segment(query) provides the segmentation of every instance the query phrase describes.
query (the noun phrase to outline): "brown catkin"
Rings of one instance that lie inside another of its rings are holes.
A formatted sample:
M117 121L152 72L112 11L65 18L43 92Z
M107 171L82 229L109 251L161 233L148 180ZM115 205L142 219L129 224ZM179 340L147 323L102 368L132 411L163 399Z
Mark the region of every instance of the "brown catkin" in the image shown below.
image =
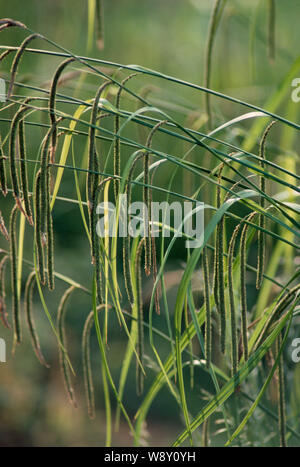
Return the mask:
M50 90L49 99L49 113L51 126L54 128L51 138L51 149L50 147L51 154L50 159L52 164L55 162L55 152L57 144L57 132L56 111L56 107L55 103L57 88L59 84L60 78L62 73L67 66L69 64L76 60L72 57L67 59L60 64L56 70L53 78Z
M11 278L12 300L12 312L14 327L14 344L20 344L22 339L21 336L20 306L20 302L19 298L17 280L17 240L16 223L18 210L18 206L16 204L11 212L9 233L10 235L10 251L11 273Z
M17 74L18 67L21 59L27 47L31 41L37 38L41 38L42 37L38 34L34 33L27 37L22 43L17 51L11 67L11 78L7 94L7 100L10 99L12 92L14 84L15 79Z
M117 203L117 197L118 197L120 181L119 180L120 173L121 155L121 149L120 138L116 136L119 134L120 126L120 115L119 115L121 95L125 84L132 78L138 75L138 73L132 73L124 79L121 83L116 97L116 101L115 106L118 112L116 112L114 122L114 131L115 135L114 144L114 174L116 177L114 181L114 190L115 200Z
M262 286L264 268L265 260L265 233L259 229L258 234L258 246L257 267L256 288L258 289ZM270 130L277 121L272 121L267 127L264 132L261 140L259 149L260 163L261 168L264 169L264 160L266 159L265 152L265 148L266 140ZM264 193L266 192L266 180L263 174L259 179L259 186L260 190ZM265 230L265 216L262 212L259 216L259 227ZM265 199L263 195L260 196L260 205L263 210L265 207Z
M154 134L167 121L160 121L152 128L148 136L147 140L146 145L149 150L145 153L144 162L144 182L143 193L144 211L143 215L144 221L144 227L145 249L145 271L146 275L149 275L151 271L152 255L151 228L151 197L149 185L149 171L151 147Z
M20 192L20 186L18 174L16 164L16 138L19 122L23 115L27 109L22 106L15 114L11 124L9 146L9 151L10 171L13 194L17 205L21 211L25 214L22 206Z
M28 188L27 170L26 163L26 151L25 132L25 128L24 121L25 120L21 119L18 126L18 138L19 144L20 162L21 180L21 184L24 204L24 208L27 220L32 226L33 224L32 211L29 197Z
M113 177L108 177L100 182L100 183L94 190L92 198L92 204L91 217L90 215L91 223L90 229L91 235L91 249L92 263L95 267L96 280L97 292L97 297L99 304L103 303L104 299L103 300L102 274L101 265L100 250L97 232L96 228L97 226L97 219L96 214L99 196L102 190L104 189L106 182L113 179Z
M206 319L205 322L205 351L206 367L209 368L211 364L212 354L212 312L210 304L210 298L209 275L209 269L207 253L207 248L204 246L202 254L202 264L204 283L204 299Z
M63 295L59 304L57 316L57 325L60 342L59 348L60 362L61 369L68 397L72 405L76 408L77 406L74 390L71 379L70 371L68 362L66 356L66 345L65 322L65 318L67 307L67 303L70 297L71 293L76 289L72 286L67 289ZM63 347L62 349L61 344Z
M5 255L2 259L0 263L0 318L3 324L6 328L10 329L10 325L8 321L8 316L5 298L6 298L5 287L5 275L6 267L9 257L9 255Z
M277 385L278 389L278 422L280 441L280 447L287 447L286 430L286 418L285 395L285 389L284 372L284 368L283 355L282 352L279 358L278 369L278 381ZM282 343L282 334L280 333L276 341L276 352L278 356Z
M129 300L132 305L134 300L132 288L131 271L130 250L130 232L127 232L127 236L123 238L123 271L124 275L125 287L127 294ZM125 192L126 192L128 207L131 202L131 182L135 167L140 158L144 155L144 152L140 151L142 152L138 152L134 160L130 169L126 183ZM127 211L126 225L129 225L129 216Z
M274 322L294 299L296 294L300 292L300 283L288 291L284 296L279 299L274 307L272 312L268 318L259 337L256 342L253 350L259 347L263 341L270 327Z
M40 169L36 174L34 187L35 187L34 201L35 209L35 219L34 226L35 232L34 239L35 243L37 260L39 276L41 282L44 286L47 279L45 279L44 256L44 252L42 236L43 237L41 222L41 203L40 198L41 193L40 182L41 174Z
M38 359L43 366L49 368L49 366L45 359L41 350L38 334L37 333L33 315L32 312L32 299L33 289L36 282L36 274L33 270L28 277L25 287L24 299L26 319L29 331L33 349Z
M247 320L247 300L246 277L247 253L247 235L249 226L246 222L242 229L240 241L240 266L241 288L240 298L241 314L241 321L242 339L242 343L244 360L247 361L248 359L248 344L247 331L248 327ZM253 212L244 219L250 222L256 214L256 212Z
M228 286L229 298L230 310L231 332L231 349L232 371L232 376L236 375L238 368L238 339L237 330L236 315L234 297L234 292L233 269L234 253L236 240L240 227L240 223L234 230L229 243L228 254Z
M47 242L47 266L48 286L49 290L53 291L55 287L54 272L54 248L53 227L53 223L51 211L50 198L50 169L48 166L47 173L47 189L48 197L46 209L46 220Z
M215 260L216 264L215 269L216 273L215 284L215 292L217 296L216 300L216 304L220 315L220 327L221 349L222 353L225 353L226 337L226 314L225 301L224 278L224 217L223 215L217 226L216 233L216 241ZM224 164L222 164L220 168L218 177L217 196L217 209L219 209L221 205L221 180Z
M6 173L5 162L6 158L4 154L3 147L2 139L0 135L0 187L3 195L6 196L7 194L7 188Z
M143 393L144 385L144 374L142 370L141 365L143 366L144 360L144 334L143 321L144 323L143 314L142 286L141 269L141 260L142 250L145 246L145 238L142 238L139 243L136 254L135 266L135 270L137 290L137 306L138 314L137 325L138 329L137 346L137 354L139 359L136 366L137 390L137 394L140 395Z
M87 186L87 196L89 212L91 212L92 208L92 198L95 187L98 185L99 176L94 173L99 168L95 166L96 148L96 143L95 139L96 133L96 125L99 107L99 103L102 93L106 87L110 85L112 81L105 81L99 88L96 94L92 108L89 131L89 147L88 152L89 156L88 161ZM98 164L97 160L96 164Z

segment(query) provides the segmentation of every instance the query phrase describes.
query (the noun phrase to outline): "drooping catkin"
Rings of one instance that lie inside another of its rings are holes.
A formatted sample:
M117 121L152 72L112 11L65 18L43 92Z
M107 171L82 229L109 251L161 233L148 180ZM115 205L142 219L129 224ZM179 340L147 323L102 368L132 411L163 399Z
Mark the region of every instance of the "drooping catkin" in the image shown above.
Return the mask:
M33 224L32 211L29 197L28 188L27 172L26 161L26 151L25 132L25 128L24 121L25 120L21 119L18 126L18 135L19 147L20 161L21 183L22 191L24 204L24 208L27 220L32 226Z
M11 212L10 221L9 233L10 237L10 251L11 273L12 304L12 312L14 328L14 344L20 344L22 339L21 336L20 306L20 302L19 298L17 280L17 233L16 229L17 229L16 223L18 210L18 206L16 204Z
M132 286L131 272L130 249L130 233L128 230L127 236L123 237L123 271L124 275L125 287L127 294L129 300L132 305L134 301ZM131 183L135 167L137 163L144 154L144 152L138 152L134 160L130 169L126 183L125 191L127 198L127 203L129 207L131 200ZM130 226L129 225L129 216L127 210L126 217L126 225Z
M45 285L46 279L45 279L44 256L43 240L42 239L43 236L41 222L41 186L40 188L41 171L39 170L36 175L35 180L34 188L35 188L34 198L35 214L35 218L34 227L35 233L34 238L36 249L37 262L39 277L42 284Z
M258 245L257 268L256 287L258 290L261 286L263 280L263 276L265 260L265 248L266 250L265 241L265 233L259 229L258 234ZM264 159L266 159L265 152L265 148L266 140L270 130L277 121L272 121L267 127L264 132L261 140L259 149L260 163L261 168L264 169ZM266 181L263 173L259 178L259 186L261 191L265 194L266 188ZM259 215L259 227L265 230L265 216L262 212ZM259 199L261 208L264 209L265 207L265 199L262 194Z
M256 342L253 351L260 346L267 334L271 326L274 322L281 314L291 303L295 298L295 296L299 293L300 289L300 283L291 289L282 297L278 300L272 312L266 321L264 326L261 332L259 337Z
M209 270L207 250L204 246L202 254L202 264L204 283L204 299L206 319L205 322L205 351L206 367L209 368L211 364L212 356L212 312L210 304L210 298L209 275Z
M54 272L54 248L53 227L53 223L51 211L50 198L50 169L48 166L47 171L47 190L48 196L46 208L46 220L47 242L47 268L48 286L49 290L53 291L55 287Z
M243 354L245 362L248 360L248 346L247 327L248 329L247 320L247 300L246 277L247 251L247 236L249 225L246 222L242 229L240 241L240 272L241 284L240 282L241 290L240 296L241 316L241 326L242 342ZM253 212L244 219L250 222L256 214L256 212Z
M95 267L96 280L97 294L97 298L100 305L104 300L103 297L102 273L102 269L100 255L100 251L98 238L97 231L97 219L96 214L99 196L104 188L106 183L114 177L107 177L106 179L102 180L99 184L94 190L92 198L92 208L90 218L91 226L90 224L91 238L91 251L92 263Z
M210 443L209 428L210 422L210 418L208 418L203 422L202 435L202 447L209 447Z
M82 355L84 378L84 383L87 403L88 409L88 414L91 419L95 418L95 409L94 386L93 381L91 364L90 343L90 335L92 327L94 323L94 311L91 311L88 316L85 322L83 331L82 340ZM106 305L102 304L97 307L97 312Z
M54 128L51 138L51 146L50 150L51 154L50 158L52 164L55 162L55 152L57 144L57 135L56 112L56 101L55 103L56 98L57 86L58 88L60 78L62 73L67 66L69 64L76 60L72 57L63 61L58 67L55 72L52 82L50 90L49 99L49 113L51 126Z
M47 209L50 202L50 191L49 193L50 186L48 182L49 161L50 147L50 142L54 131L56 126L61 119L57 119L54 126L50 127L45 136L42 147L41 154L40 177L40 191L41 213L41 228L44 235L46 235L47 225Z
M137 353L140 363L137 361L136 369L137 387L137 394L140 395L143 393L144 385L144 374L142 370L141 365L143 366L144 360L144 335L143 320L144 322L143 313L142 285L141 268L141 260L142 250L145 246L145 238L142 238L139 243L136 254L135 266L135 270L137 293L137 308L138 312L137 319L138 334L137 341Z
M6 158L4 154L1 135L0 136L0 187L3 195L6 196L7 194L7 188L6 173L5 162Z
M238 339L236 318L236 314L234 296L234 290L233 267L234 255L236 240L238 234L240 229L240 224L235 227L229 243L228 252L228 286L229 298L230 310L231 332L231 349L232 371L232 376L236 375L238 368Z
M145 249L145 272L147 276L151 273L152 253L151 230L151 197L149 185L149 171L151 147L154 134L167 121L160 121L153 127L149 133L146 143L147 148L150 150L146 152L144 158L144 181L143 194L144 210L143 215L144 227Z
M99 178L97 174L93 173L99 168L95 166L96 143L95 139L96 131L96 124L98 113L99 107L99 103L102 93L106 87L110 85L112 81L105 81L99 88L96 94L92 108L89 131L88 165L87 182L87 197L89 212L91 212L92 208L92 198L95 187L97 187Z
M34 33L34 34L29 35L22 43L17 51L11 67L11 77L9 86L7 94L7 100L10 99L12 92L19 64L22 57L27 47L31 41L37 38L41 38L42 37L38 34Z
M5 275L6 267L9 257L9 255L5 255L2 259L0 263L0 318L3 324L6 328L10 329L10 325L8 321L8 316L5 298L6 298L5 287Z
M5 225L4 219L2 215L2 213L0 210L0 231L6 240L9 241L9 235Z
M6 50L0 54L0 63L11 53L13 52L13 49L9 49L7 50Z
M37 333L34 319L32 311L32 298L34 286L36 282L36 274L33 270L28 277L25 287L24 299L26 320L28 325L32 346L37 357L41 364L49 369L49 366L45 359L41 350L39 338Z
M226 335L226 313L225 300L224 277L224 217L223 215L217 226L216 233L215 261L215 274L216 274L214 282L215 300L216 305L220 315L220 339L221 349L222 353L225 353ZM220 168L218 176L217 197L216 204L218 210L221 205L221 181L222 173L224 165L222 164Z
M82 339L82 357L83 361L84 381L88 410L88 414L91 419L95 419L95 407L94 388L92 374L90 352L90 333L92 326L94 322L94 313L95 312L91 311L87 318L85 322Z
M275 41L275 37L276 9L276 5L275 0L268 0L268 53L270 61L273 62L275 59L276 48Z
M114 131L115 135L114 146L114 174L116 177L114 181L114 190L115 200L117 201L118 194L119 192L119 188L120 182L118 177L120 176L121 152L121 145L120 140L117 136L119 132L120 128L120 116L118 112L116 112L114 120ZM120 85L116 98L115 106L118 111L120 110L120 104L121 96L123 88L128 81L133 77L138 75L138 73L132 73L123 80Z
M23 115L27 109L26 107L22 106L15 114L11 124L9 146L9 151L10 171L13 194L17 205L20 210L25 214L24 210L22 206L20 192L20 187L18 173L16 163L16 138L19 122Z
M279 359L278 368L278 422L280 441L280 447L287 447L286 430L286 418L285 395L285 390L284 371L284 367L283 356L282 352ZM280 333L276 341L276 352L278 356L282 343L282 334Z
M11 27L19 27L25 29L26 29L26 25L18 21L14 20L10 18L2 18L0 21L0 31L6 28Z
M60 363L62 373L68 397L72 405L76 408L77 404L71 378L70 371L68 363L66 356L66 352L67 344L65 330L65 319L67 307L67 303L69 299L71 294L76 288L72 286L67 289L63 295L59 304L57 316L57 323L58 333L61 345L59 345L59 349ZM62 349L61 344L63 347Z

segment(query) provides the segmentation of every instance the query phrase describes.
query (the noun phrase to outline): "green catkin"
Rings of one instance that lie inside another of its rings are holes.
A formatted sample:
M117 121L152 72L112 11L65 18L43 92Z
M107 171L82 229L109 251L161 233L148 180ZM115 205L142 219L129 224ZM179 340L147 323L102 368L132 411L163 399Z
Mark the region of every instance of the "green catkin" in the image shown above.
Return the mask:
M41 38L41 35L39 34L34 33L29 36L23 41L18 50L13 61L11 68L11 77L9 86L7 94L7 100L10 99L13 90L14 82L16 77L19 64L22 57L27 47L31 41L37 38Z
M92 208L92 198L95 187L98 185L98 176L94 173L96 168L95 165L96 143L95 139L96 131L96 123L98 116L99 103L101 95L105 88L111 84L111 81L105 81L99 88L96 94L92 108L89 131L89 147L88 152L89 156L88 161L87 186L87 196L89 212L91 212Z
M118 135L120 128L120 114L116 112L114 120L114 130L115 136L114 143L114 174L116 177L114 181L114 190L115 200L117 201L119 190L120 182L118 178L120 175L120 164L121 146L120 139L116 135ZM118 112L120 110L120 104L121 96L123 89L124 85L132 78L138 75L138 73L132 73L124 79L121 83L116 97L116 101L115 106Z
M287 447L286 430L286 419L285 396L285 392L284 369L284 365L282 352L279 359L278 368L278 423L280 439L280 447ZM276 352L278 356L282 343L282 335L281 332L276 341Z
M2 213L0 210L0 231L6 240L9 241L9 235L5 225L4 219L2 215Z
M34 224L35 234L35 243L39 277L42 284L45 285L46 279L45 279L44 256L43 242L42 238L43 236L41 222L41 200L40 202L41 194L40 180L41 178L41 172L40 170L36 173L34 188L35 186L34 206L35 204L35 220Z
M143 194L144 210L143 214L144 222L145 253L145 272L147 276L151 273L152 253L151 230L151 191L149 188L149 175L150 155L151 151L146 151L144 159L144 181ZM153 137L155 133L166 122L165 120L159 122L153 127L149 133L146 143L147 148L151 148Z
M23 197L25 214L28 221L32 226L33 224L32 212L31 208L28 190L27 168L26 165L26 153L25 132L25 128L24 121L25 120L21 119L18 126L18 137L19 145L20 161L21 183Z
M41 350L39 339L36 329L34 319L32 312L32 299L33 289L36 282L36 274L33 270L28 277L25 287L24 299L26 320L28 325L30 335L33 349L40 363L45 367L50 368L44 357Z
M206 317L205 324L205 351L206 367L209 368L211 364L212 358L212 312L210 304L210 299L209 276L209 269L207 252L207 248L204 246L202 254L202 264L204 283L204 300Z
M77 406L74 390L71 379L70 371L65 353L66 353L66 346L65 323L65 318L67 307L67 303L70 297L71 293L76 289L72 286L67 289L63 295L59 304L57 316L57 325L59 337L61 345L59 345L60 364L63 377L68 397L72 405L76 408ZM62 349L61 344L63 347Z
M142 250L145 246L145 238L142 238L139 243L136 254L135 266L135 270L137 290L137 300L138 320L137 325L138 329L137 346L137 354L139 358L141 365L137 361L136 369L137 387L137 394L140 395L143 393L144 385L144 375L141 366L144 366L144 346L143 311L142 288L141 265L141 260Z
M94 387L92 375L91 361L90 348L90 337L91 329L94 323L94 311L91 311L88 316L85 322L82 338L82 359L83 363L84 383L87 403L88 409L88 414L91 419L95 419L95 408ZM106 305L102 304L97 307L97 312Z
M242 342L243 354L245 362L247 361L249 356L248 352L248 348L247 327L248 329L247 320L247 300L246 277L247 253L247 235L249 226L246 222L242 229L240 241L240 267L241 289L240 297L241 315L241 326ZM257 213L253 212L244 219L250 222Z
M129 300L132 305L134 301L132 286L131 273L130 250L130 233L128 232L126 237L123 237L123 271L124 275L125 287L127 294ZM144 156L144 152L138 152L138 153L131 166L126 183L126 188L125 188L127 199L128 207L131 202L131 182L135 167L139 159ZM126 225L129 225L129 217L127 212Z
M265 262L265 251L266 247L265 242L265 233L259 229L258 234L258 246L257 267L256 288L258 289L262 286L264 268ZM260 160L260 167L264 170L265 148L266 140L270 130L277 121L272 121L267 127L264 132L262 138L260 142L259 152ZM259 186L260 190L264 193L266 192L266 181L264 175L261 175L259 181ZM259 227L265 229L265 214L259 214ZM264 210L265 206L265 200L264 196L260 196L260 205Z
M6 328L10 329L10 325L8 321L8 315L7 311L5 297L6 299L5 286L5 273L6 267L9 257L8 255L5 255L2 259L0 263L0 318L3 324Z
M97 292L97 297L99 304L103 303L104 301L103 295L102 276L100 253L97 231L96 232L97 220L96 213L98 202L99 196L105 185L108 181L113 179L113 177L108 177L100 182L100 183L94 190L92 201L92 208L90 217L91 221L90 232L91 230L91 251L92 263L95 267L96 280Z
M275 45L275 33L276 11L276 7L275 0L268 0L268 53L270 61L273 62L275 59L276 46Z
M0 135L0 187L3 195L6 196L7 194L7 190L6 173L5 162L6 158L3 151L2 139Z
M51 141L51 146L50 150L51 154L50 158L52 164L55 162L55 152L57 144L57 132L56 111L56 107L55 103L57 88L59 84L59 80L63 71L67 66L69 64L76 60L72 57L62 62L58 67L55 72L52 82L50 90L49 99L49 110L50 122L54 130L52 134Z
M218 16L222 0L215 0L209 26L208 36L205 55L204 81L204 85L208 90L210 87L211 69L212 53L217 24ZM205 93L205 103L206 113L208 121L207 127L211 130L212 121L210 99L210 93Z
M238 337L237 330L236 315L234 299L234 291L233 268L234 254L236 239L240 229L240 225L236 226L231 237L228 250L228 283L229 299L230 309L231 331L231 348L232 370L232 376L235 376L238 370Z
M20 309L20 302L18 293L17 280L17 242L16 223L18 210L18 206L16 204L11 212L10 221L9 233L10 237L10 251L11 273L11 278L12 300L12 312L14 327L14 344L21 344L21 332Z

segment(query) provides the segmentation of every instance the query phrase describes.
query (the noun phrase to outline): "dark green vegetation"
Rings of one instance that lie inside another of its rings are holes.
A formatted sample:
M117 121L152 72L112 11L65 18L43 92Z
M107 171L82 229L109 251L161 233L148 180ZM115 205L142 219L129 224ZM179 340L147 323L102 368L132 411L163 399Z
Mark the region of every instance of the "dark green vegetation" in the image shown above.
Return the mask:
M95 434L83 441L88 444L127 444L129 432L135 445L157 443L254 446L299 445L299 367L291 361L291 339L299 336L299 187L297 143L299 138L298 107L291 99L291 83L300 71L300 62L292 45L290 22L299 10L295 2L287 2L284 9L274 1L256 2L244 12L242 2L227 0L211 2L211 9L196 1L153 2L151 9L134 1L107 6L103 12L99 1L89 1L89 20L84 44L66 48L63 30L55 43L39 24L34 32L29 12L36 2L29 2L28 16L0 20L2 45L13 39L18 43L1 46L2 77L7 81L8 96L1 108L1 157L0 161L1 203L1 315L4 326L13 328L13 349L16 367L13 376L5 375L12 388L21 384L19 367L28 357L22 354L20 344L27 350L29 337L38 360L45 368L38 382L38 368L31 362L25 378L33 393L39 385L49 388L48 375L59 359L71 410L50 393L40 402L39 411L52 411L51 415L30 412L30 416L41 423L51 419L55 439L31 438L24 443L62 444L81 444L76 435L85 416L74 406L86 406L88 414L97 421L83 424ZM131 200L143 200L148 207L152 200L205 202L204 246L194 249L185 248L185 238L98 238L96 205L100 200L116 202L118 215L118 194L126 193ZM73 420L73 437L64 438L60 416L78 411ZM140 47L135 35L143 33L143 20L151 30L148 46ZM190 34L197 14L201 25L195 44L185 46ZM5 391L1 389L1 406L10 424ZM122 38L117 31L123 17L129 22ZM164 32L160 17L171 22L170 33ZM63 17L63 9L54 3L52 13ZM166 49L154 54L164 40L168 42ZM98 440L97 423L106 428ZM150 11L155 25L150 28L147 15ZM291 44L281 39L283 27ZM174 19L170 14L171 3L176 5ZM119 51L131 47L124 59ZM25 314L29 332L23 331ZM121 65L131 60L140 65ZM59 355L52 355L55 342ZM170 423L160 426L163 417ZM134 20L138 8L140 22ZM103 23L108 31L103 38ZM160 429L167 432L161 440ZM148 419L150 436L145 428Z

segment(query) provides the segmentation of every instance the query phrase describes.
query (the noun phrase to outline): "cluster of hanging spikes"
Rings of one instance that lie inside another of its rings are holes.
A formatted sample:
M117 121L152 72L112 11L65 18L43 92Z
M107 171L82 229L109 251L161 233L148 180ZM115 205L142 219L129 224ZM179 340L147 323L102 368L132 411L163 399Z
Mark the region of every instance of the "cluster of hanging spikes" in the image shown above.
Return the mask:
M50 166L54 163L58 137L56 129L62 118L56 118L56 108L55 101L58 82L62 72L75 59L69 58L59 65L55 73L50 90L49 103L50 128L43 141L41 165L35 176L34 211L31 207L26 168L26 148L24 118L30 102L33 98L27 98L15 114L11 126L9 149L9 162L12 187L15 205L11 211L9 233L0 213L0 231L10 243L10 255L5 255L0 262L0 280L1 286L0 309L0 318L5 326L9 327L5 302L5 269L9 258L11 263L11 274L13 305L13 318L15 343L21 343L20 300L17 281L17 262L16 223L18 211L25 216L30 225L34 225L34 234L39 280L44 286L46 282L46 270L49 290L54 290L54 270L53 231L50 201ZM232 273L236 240L240 232L241 304L241 329L243 356L246 362L248 358L247 335L246 260L246 248L247 233L251 220L258 213L252 212L234 229L228 248L228 282L231 328L231 344L232 374L236 373L238 365L238 344ZM89 136L89 163L87 179L87 192L90 220L92 262L96 269L97 283L98 309L104 306L101 279L101 261L95 228L95 210L98 198L105 184L112 177L99 181L99 162L95 142L96 125L100 98L103 90L112 83L106 80L100 87L96 95L92 109ZM147 223L148 234L140 240L137 251L135 268L138 290L137 302L138 310L138 355L142 364L144 360L143 309L141 275L141 256L143 248L145 253L145 271L148 276L153 265L154 281L156 277L156 263L155 242L151 239L150 222ZM225 354L226 319L224 277L224 215L218 225L216 236L214 271L214 292L216 308L220 315L221 350ZM60 361L68 395L73 405L77 405L72 385L69 365L67 357L64 324L67 302L74 289L73 285L64 294L59 305L58 324L60 343ZM149 208L151 201L151 191L149 187L149 168L152 138L154 133L166 122L162 121L153 127L147 138L146 147L150 149L145 152L139 151L131 167L126 184L126 191L130 200L131 192L131 181L137 161L142 157L144 162L144 201ZM32 270L25 285L25 304L26 316L33 347L39 361L45 366L49 366L42 353L32 314L32 294L34 285L37 279L36 272ZM206 247L203 252L204 292L206 315L205 349L207 366L210 367L212 351L212 312L209 297L209 268ZM89 413L92 418L95 412L93 387L89 351L89 335L92 322L92 311L84 326L83 341L84 371ZM262 285L265 258L265 219L263 214L258 214L259 218L257 275L257 289ZM123 246L123 257L125 284L130 304L134 301L131 283L131 272L129 256L130 244L125 238ZM33 33L23 41L13 61L8 96L11 96L19 63L26 48L31 41L42 36ZM296 286L279 301L274 312L266 324L259 342L262 341L274 319L286 308L300 288ZM117 198L119 190L120 164L120 139L116 137L114 147L114 191ZM7 158L4 154L1 141L0 164L0 184L2 193L5 197L8 193L5 167L5 162ZM265 143L268 134L275 121L265 129L260 146L260 157L265 159ZM284 383L281 363L279 382L279 398L282 407L284 399ZM138 363L137 368L138 393L142 393L144 376ZM119 109L121 94L123 87L127 81L137 75L134 73L123 80L117 95L116 108ZM10 20L0 20L0 30L6 27L15 26L23 27L21 23ZM20 181L16 163L16 143L17 137L20 159ZM281 439L284 444L283 421L284 411L280 406ZM117 136L120 128L118 112L115 116L115 128ZM265 178L260 176L260 190L265 193ZM217 188L217 207L221 206L221 189ZM219 171L219 187L221 187L223 164ZM47 249L47 260L45 269L44 254L45 245ZM259 202L264 209L264 197ZM9 54L3 53L1 59ZM159 304L156 298L158 311Z

